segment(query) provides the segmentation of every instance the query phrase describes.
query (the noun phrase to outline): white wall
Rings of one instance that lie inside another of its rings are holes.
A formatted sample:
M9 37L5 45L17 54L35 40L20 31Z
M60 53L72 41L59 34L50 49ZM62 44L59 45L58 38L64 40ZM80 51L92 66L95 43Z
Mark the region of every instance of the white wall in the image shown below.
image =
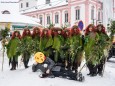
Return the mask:
M113 19L113 0L103 0L103 23L107 28L107 24L110 23L110 20Z
M71 7L71 26L73 26L76 22L80 22L78 21L76 21L75 18L75 13L76 15L75 10L77 9L74 9L78 6L80 7L80 20L82 20L85 24L85 5L83 4L80 5L76 5Z
M23 10L31 8L35 6L37 6L37 1L39 0L21 0L19 3L19 7L20 11ZM29 7L26 7L26 2L30 3L29 4ZM23 3L23 8L21 8L21 3Z

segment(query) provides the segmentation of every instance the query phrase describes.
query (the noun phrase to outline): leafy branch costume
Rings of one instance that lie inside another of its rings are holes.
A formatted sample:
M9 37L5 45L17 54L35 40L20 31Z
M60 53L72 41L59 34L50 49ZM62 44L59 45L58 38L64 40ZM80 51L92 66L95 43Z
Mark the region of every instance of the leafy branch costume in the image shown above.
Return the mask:
M97 47L98 55L98 65L97 66L98 72L96 72L100 74L98 75L102 75L103 66L105 63L105 59L106 61L107 56L105 56L105 53L108 53L103 51L109 51L107 50L109 45L110 45L109 38L105 31L105 27L104 29L103 25L99 24L101 25L98 25L96 29L99 36L98 43L97 41L98 45L98 49Z
M47 58L49 55L49 48L51 48L53 41L51 36L49 36L49 33L47 29L47 35L44 34L44 30L42 33L42 37L40 39L40 44L39 45L40 51L44 53Z
M64 41L64 40L61 34L58 34L54 36L53 39L53 43L52 47L54 50L55 54L54 55L54 59L56 63L57 61L58 63L59 59L63 59L63 56L61 46L63 45Z
M72 36L72 48L71 46L73 53L72 61L73 65L74 68L72 69L75 69L77 73L77 70L81 63L83 55L83 45L82 36L79 34L76 35L76 34Z
M98 60L98 53L97 48L98 50L98 44L97 44L99 37L99 35L95 32L95 28L94 25L90 24L88 27L87 29L86 27L85 40L84 48L86 60L88 69L89 69L89 74L87 75L96 76L97 74L97 65L99 61Z
M41 32L39 28L37 27L36 26L33 30L33 36L32 34L33 42L32 40L33 44L33 52L35 53L39 51L40 49L39 50L40 38Z
M15 70L16 68L16 64L18 64L18 57L20 54L20 50L19 49L20 45L20 41L19 37L15 37L13 38L9 41L9 42L7 46L7 55L9 59L9 65L12 64L12 66L11 70Z
M20 49L22 56L22 57L24 64L25 68L28 68L28 63L32 53L33 53L33 48L32 44L33 46L31 34L29 29L27 28L25 29L24 29L21 41Z

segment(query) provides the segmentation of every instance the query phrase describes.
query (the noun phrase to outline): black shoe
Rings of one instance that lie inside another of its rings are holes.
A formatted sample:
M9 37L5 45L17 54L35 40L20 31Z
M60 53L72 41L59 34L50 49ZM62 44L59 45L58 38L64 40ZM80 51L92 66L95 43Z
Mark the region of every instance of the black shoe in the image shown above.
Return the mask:
M30 66L25 66L25 68L28 68Z
M40 78L44 78L48 76L48 74L44 73L46 74L40 74L39 76Z
M103 75L102 72L97 73L100 75L98 76L102 76Z
M89 75L92 77L97 76L97 74L93 74L95 73Z
M89 75L91 75L91 73L86 74Z
M14 70L12 67L10 70Z

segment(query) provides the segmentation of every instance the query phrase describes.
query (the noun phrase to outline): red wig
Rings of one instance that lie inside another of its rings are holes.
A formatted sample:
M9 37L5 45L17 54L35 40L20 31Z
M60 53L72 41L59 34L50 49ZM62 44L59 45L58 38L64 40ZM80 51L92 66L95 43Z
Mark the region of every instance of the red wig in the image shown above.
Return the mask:
M26 36L31 36L31 33L29 29L27 28L25 28L23 32L22 37L23 38ZM27 32L28 30L28 34Z
M45 37L50 37L51 35L51 33L49 29L43 29L42 32L41 36L42 38ZM44 33L46 30L47 33L46 34Z
M57 27L55 27L54 30L54 36L63 35L63 30L61 28ZM61 32L59 35L58 31L62 31Z
M40 37L41 35L41 33L40 28L36 27L34 27L33 30L32 37L34 38L36 36ZM35 31L38 30L38 32Z
M65 30L64 28L64 36L63 34L64 38L72 37L71 36L71 29L70 28L66 28ZM68 33L69 34L66 33L67 31Z
M15 39L13 38L18 37L20 40L21 38L21 36L19 31L14 31L12 35L11 39ZM16 33L18 33L17 37L16 34Z
M71 34L73 35L77 35L81 34L80 31L79 27L75 25L74 25L71 30Z
M85 35L88 35L90 31L89 32L89 28L92 28L92 32L95 32L95 26L93 24L89 24L85 30Z
M101 32L105 34L106 34L105 27L101 24L100 24L95 27L97 28L95 28L97 33ZM98 29L102 28L101 29L101 30Z

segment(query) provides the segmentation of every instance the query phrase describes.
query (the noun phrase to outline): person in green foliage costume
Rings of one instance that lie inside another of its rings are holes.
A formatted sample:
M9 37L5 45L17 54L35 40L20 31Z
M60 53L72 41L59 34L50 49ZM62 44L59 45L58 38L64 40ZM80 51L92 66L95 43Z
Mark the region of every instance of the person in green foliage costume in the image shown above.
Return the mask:
M89 74L88 75L92 76L96 76L97 74L97 70L98 58L98 54L99 54L97 50L98 48L98 44L97 44L99 37L100 36L96 33L95 28L96 27L92 24L88 25L88 26L85 31L86 31L85 34L85 41L84 48L86 60L88 69L89 69Z
M63 34L64 38L64 43L63 47L65 50L64 51L65 59L64 57L65 61L65 68L70 69L71 69L72 65L72 56L73 58L72 54L73 56L73 51L71 47L72 45L71 31L69 28L65 28L67 29L64 29L64 36Z
M53 49L54 54L54 58L53 58L55 62L60 62L58 63L62 62L63 56L61 47L64 43L64 39L62 35L63 33L61 28L53 28L54 30L53 43L52 47Z
M7 46L7 55L9 59L9 66L11 63L11 67L12 66L10 70L16 70L16 66L18 63L18 57L20 54L19 49L20 45L19 47L20 43L20 40L21 36L19 31L14 31L12 37Z
M33 30L32 39L33 37L33 52L35 53L39 51L40 49L39 48L40 40L41 32L39 28L37 27L36 26Z
M50 31L51 30L45 29L44 28L41 34L40 42L39 46L40 52L43 52L47 58L48 56L49 58L50 49L52 46L53 42Z
M33 46L32 39L32 38L30 30L27 28L25 28L22 35L20 48L22 55L22 57L25 68L28 68L28 63L31 56L31 53L33 52L33 48L32 44Z
M75 70L76 74L78 70L78 68L80 65L83 58L83 44L82 35L80 30L77 26L73 26L71 30L72 36L72 44L71 49L73 53L72 56L73 70Z
M99 54L98 57L99 61L97 67L98 72L96 72L100 75L102 75L103 68L103 64L104 65L107 58L108 57L104 55L104 53L104 51L108 49L109 45L109 38L106 32L105 31L105 27L101 24L100 24L96 26L96 32L97 32L99 36L98 45L98 50L97 50ZM105 52L105 53L109 53L107 52Z

